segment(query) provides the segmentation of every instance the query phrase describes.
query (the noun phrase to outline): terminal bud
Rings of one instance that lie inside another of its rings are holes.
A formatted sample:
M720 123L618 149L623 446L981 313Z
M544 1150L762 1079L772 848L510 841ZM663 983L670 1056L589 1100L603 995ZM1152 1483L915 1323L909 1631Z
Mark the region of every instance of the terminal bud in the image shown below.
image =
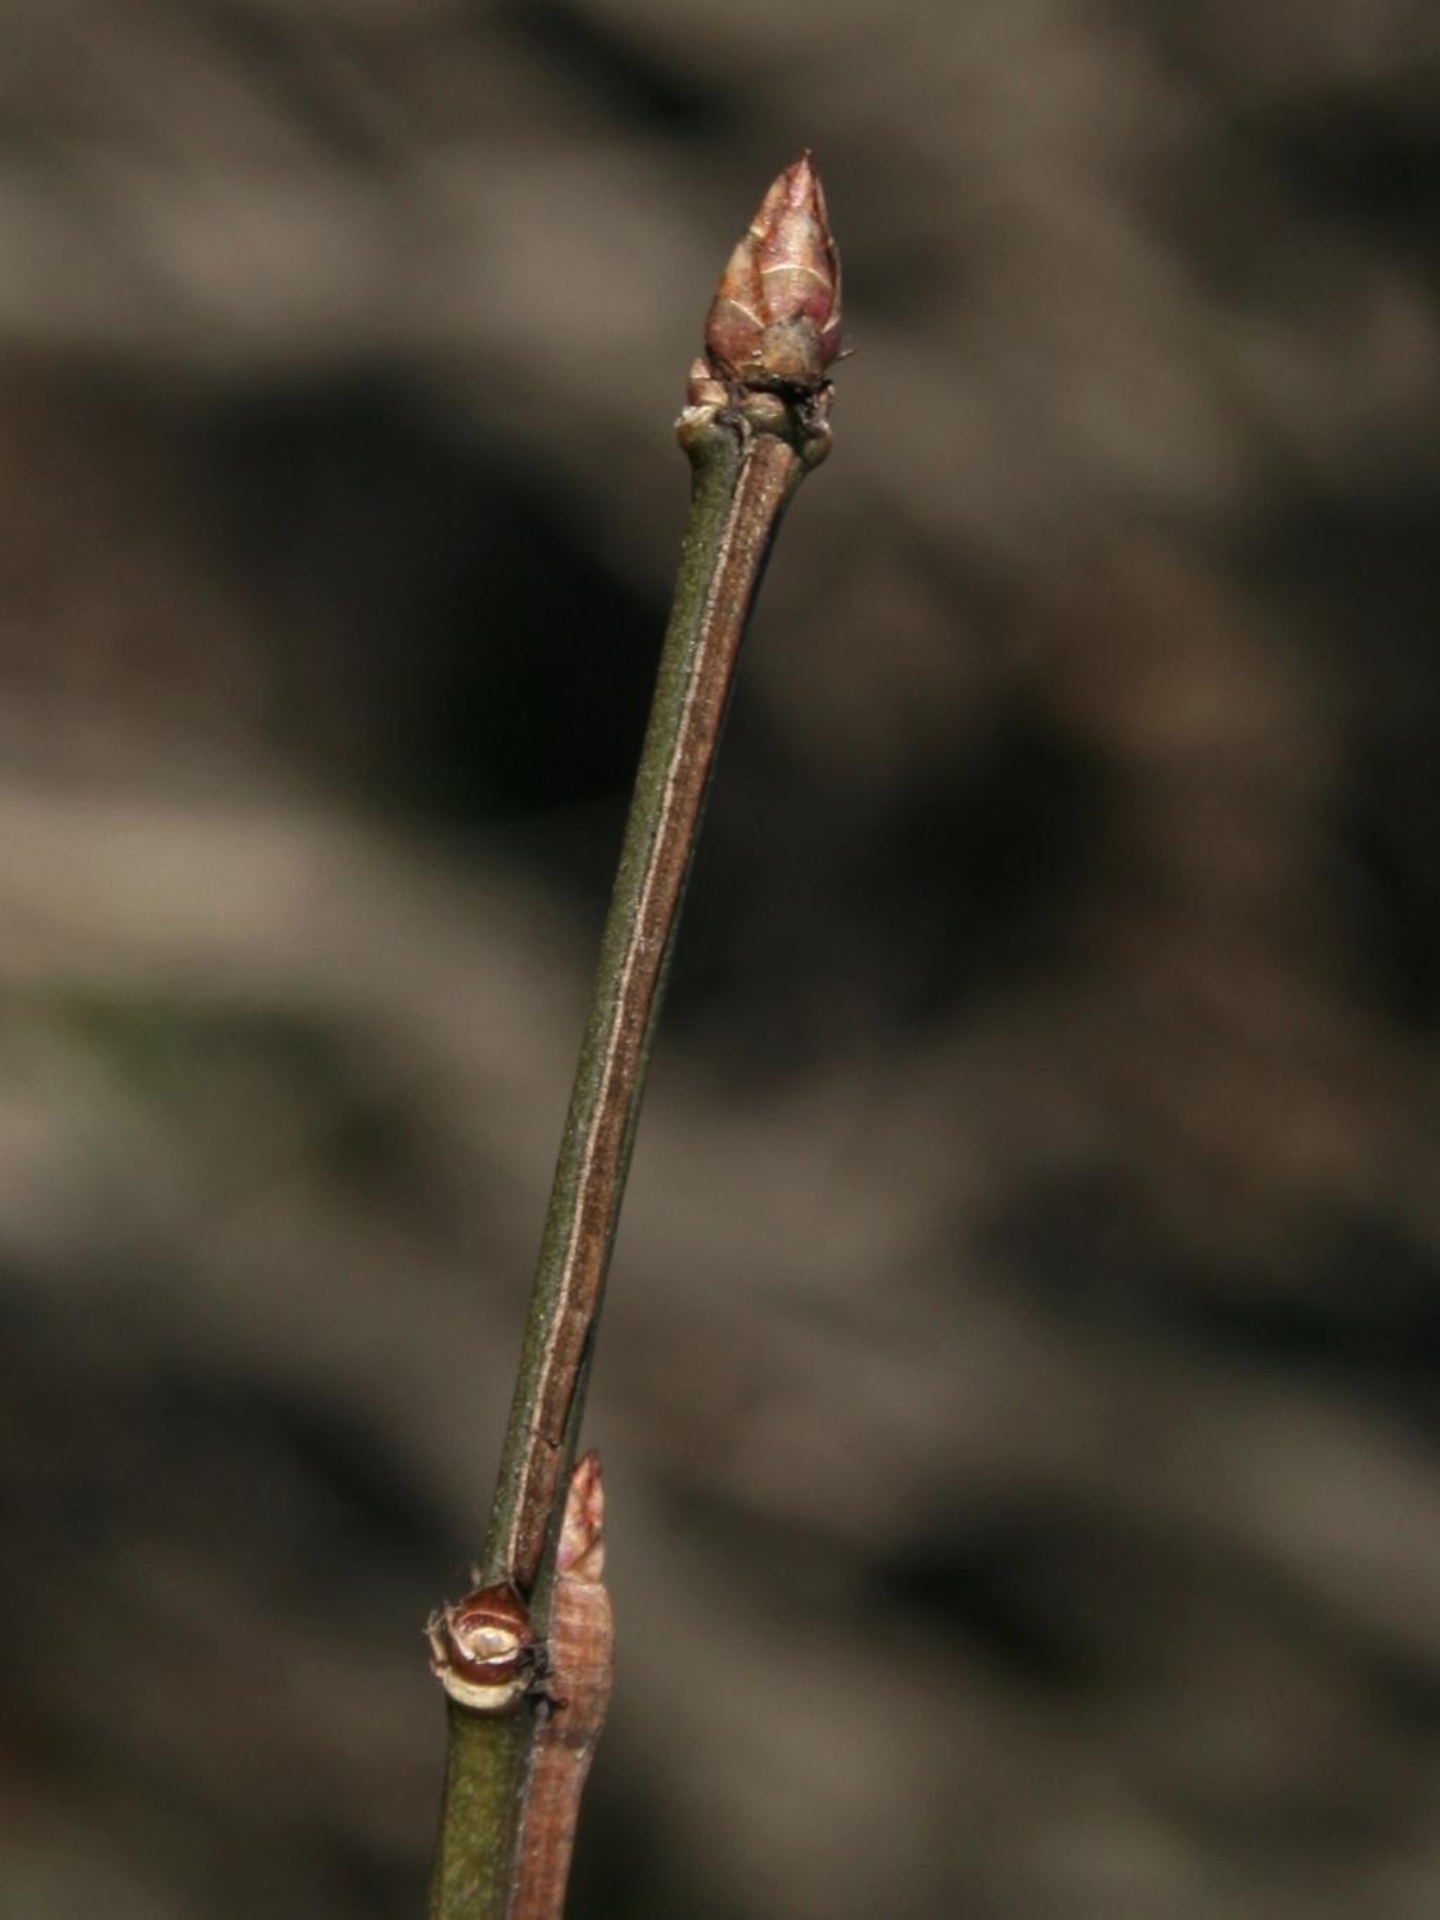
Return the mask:
M705 345L715 375L745 388L813 395L826 383L828 370L841 348L841 275L839 253L830 230L823 189L807 151L774 181L723 274L706 323Z

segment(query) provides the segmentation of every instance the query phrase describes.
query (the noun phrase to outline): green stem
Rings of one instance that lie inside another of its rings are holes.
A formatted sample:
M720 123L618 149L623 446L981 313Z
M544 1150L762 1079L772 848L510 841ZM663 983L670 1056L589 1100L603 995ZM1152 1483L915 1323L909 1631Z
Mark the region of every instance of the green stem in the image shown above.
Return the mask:
M667 967L744 632L776 527L800 480L829 444L813 404L784 408L766 395L739 408L693 407L682 417L680 435L693 467L692 501L677 586L598 967L596 990L557 1164L481 1574L483 1585L509 1583L529 1599L537 1643L546 1636L558 1526L578 1432L589 1362ZM510 1716L485 1716L453 1708L441 1843L432 1883L430 1920L502 1920L536 1708L527 1700Z
M535 1631L543 1632L544 1594L537 1588L570 1470L588 1356L613 1243L664 980L748 611L780 513L804 469L794 448L774 435L743 432L737 419L709 418L686 437L694 471L691 518L597 973L596 989L556 1170L484 1563L486 1581L510 1580L533 1599Z
M508 1904L512 1860L530 1718L529 1714L479 1715L449 1701L447 1767L439 1835L432 1871L428 1911L432 1920L502 1920Z

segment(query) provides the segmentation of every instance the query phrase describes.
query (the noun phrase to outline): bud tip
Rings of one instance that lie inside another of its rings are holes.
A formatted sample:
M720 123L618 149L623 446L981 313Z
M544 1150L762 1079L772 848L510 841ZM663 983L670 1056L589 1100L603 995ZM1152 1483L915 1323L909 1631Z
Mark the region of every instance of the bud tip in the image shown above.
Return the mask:
M598 1580L603 1572L605 1500L599 1451L591 1449L576 1463L568 1490L558 1551L559 1571L587 1580Z

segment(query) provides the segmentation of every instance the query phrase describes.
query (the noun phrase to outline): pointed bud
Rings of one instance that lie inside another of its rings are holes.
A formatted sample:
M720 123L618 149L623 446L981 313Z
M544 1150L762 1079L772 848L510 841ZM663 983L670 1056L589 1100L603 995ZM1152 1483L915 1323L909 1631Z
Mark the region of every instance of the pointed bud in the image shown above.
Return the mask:
M582 1580L597 1581L602 1578L604 1562L604 1490L599 1452L591 1449L576 1464L569 1487L558 1549L558 1566L561 1573L570 1573Z
M823 190L807 151L774 181L723 274L706 324L705 343L715 373L751 389L817 391L840 348L841 282L839 254L829 227Z

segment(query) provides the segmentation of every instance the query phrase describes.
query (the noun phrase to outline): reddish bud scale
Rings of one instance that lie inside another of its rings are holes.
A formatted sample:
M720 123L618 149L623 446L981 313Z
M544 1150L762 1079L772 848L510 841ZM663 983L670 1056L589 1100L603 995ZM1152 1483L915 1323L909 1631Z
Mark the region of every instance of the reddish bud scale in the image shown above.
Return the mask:
M600 1458L597 1450L591 1448L575 1465L568 1491L557 1555L557 1568L561 1576L593 1583L602 1580L604 1568L604 1490Z
M527 1608L511 1586L501 1585L477 1589L455 1606L446 1606L427 1628L433 1656L432 1668L453 1700L479 1711L503 1712L516 1705L529 1686L536 1655Z
M722 276L706 323L705 344L714 373L745 388L812 394L825 384L828 370L841 348L841 269L838 249L830 230L823 189L807 152L775 179Z

